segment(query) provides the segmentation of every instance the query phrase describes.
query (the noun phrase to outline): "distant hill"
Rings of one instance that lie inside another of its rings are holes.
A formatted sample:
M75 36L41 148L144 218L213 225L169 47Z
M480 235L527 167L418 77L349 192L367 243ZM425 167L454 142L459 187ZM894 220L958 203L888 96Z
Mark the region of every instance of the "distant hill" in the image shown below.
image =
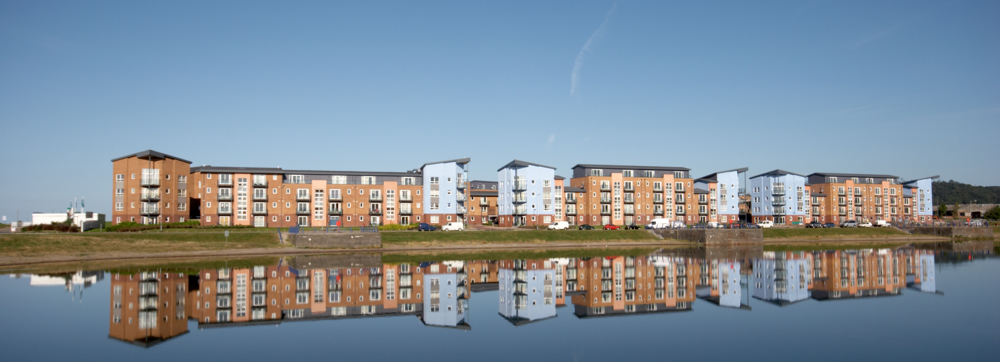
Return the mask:
M933 196L935 205L945 204L952 205L956 203L969 203L973 200L981 204L1000 204L1000 186L976 186L953 181L953 179L945 182L933 182L932 187Z

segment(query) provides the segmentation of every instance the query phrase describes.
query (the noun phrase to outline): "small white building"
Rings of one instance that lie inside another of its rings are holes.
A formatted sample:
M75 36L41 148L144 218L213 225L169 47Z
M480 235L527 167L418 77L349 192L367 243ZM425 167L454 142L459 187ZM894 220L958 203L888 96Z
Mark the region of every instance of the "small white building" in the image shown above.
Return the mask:
M105 220L105 214L101 214L92 212L78 212L73 214L73 224L79 227L84 231L103 227ZM68 213L43 213L37 212L32 214L32 220L30 225L39 225L64 222L67 218ZM22 223L22 227L29 226L27 223Z

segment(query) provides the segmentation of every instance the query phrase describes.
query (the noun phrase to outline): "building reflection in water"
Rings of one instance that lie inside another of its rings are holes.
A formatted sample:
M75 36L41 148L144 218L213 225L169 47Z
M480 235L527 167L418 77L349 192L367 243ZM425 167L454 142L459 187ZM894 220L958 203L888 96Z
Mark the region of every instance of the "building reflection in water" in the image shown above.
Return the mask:
M760 252L759 256L742 259L704 259L681 253L657 253L650 255L536 259L448 261L392 264L373 262L347 263L350 267L295 268L282 259L277 265L177 271L150 270L138 273L110 273L109 337L147 348L188 332L188 319L197 321L199 329L312 320L412 315L428 326L471 330L469 311L472 292L498 291L499 315L516 326L545 321L557 317L557 309L571 301L576 318L631 315L692 310L695 297L722 307L750 310L750 298L785 307L811 298L819 301L900 295L905 287L928 293L937 293L935 261L944 251L907 249ZM99 271L34 278L31 285L73 285L77 279L86 286L104 277Z

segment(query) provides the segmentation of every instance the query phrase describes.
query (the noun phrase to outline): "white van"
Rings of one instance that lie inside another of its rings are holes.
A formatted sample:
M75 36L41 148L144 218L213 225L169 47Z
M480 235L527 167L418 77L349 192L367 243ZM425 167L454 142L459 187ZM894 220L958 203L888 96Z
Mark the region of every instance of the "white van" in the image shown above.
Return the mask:
M671 223L672 221L668 219L664 218L657 218L650 221L650 223L646 225L646 229L657 229L670 228Z
M765 220L758 223L757 224L759 227L764 228L770 228L774 226L774 224L772 220Z
M569 229L569 223L566 221L558 221L556 222L548 225L547 229L552 230L565 230Z
M442 232L443 231L463 231L464 229L464 224L461 222L449 222L441 227Z
M891 225L888 221L884 220L876 220L874 224L875 227L891 227Z

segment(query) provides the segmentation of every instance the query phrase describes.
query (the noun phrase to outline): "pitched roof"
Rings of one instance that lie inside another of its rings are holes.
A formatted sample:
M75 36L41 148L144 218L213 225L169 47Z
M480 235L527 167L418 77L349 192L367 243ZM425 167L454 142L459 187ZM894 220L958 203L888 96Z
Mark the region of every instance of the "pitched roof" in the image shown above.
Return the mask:
M514 160L499 168L497 171L499 171L505 168L514 167L522 167L535 166L549 168L555 170L555 167L543 165L515 159Z
M217 166L206 165L206 166L191 167L190 171L193 173L198 172L208 172L231 173L257 173L280 174L286 172L280 168L256 167L239 167Z
M174 156L159 152L150 149L147 150L124 156L116 158L111 160L112 162L127 158L134 157L143 158L147 157L158 158L169 158L184 162L189 164L192 162L187 160L179 158Z
M557 175L553 177L555 178L553 179L558 180L565 180L565 177Z
M704 180L713 182L717 182L717 175L720 173L732 172L734 171L738 173L742 173L747 171L749 169L745 167L741 167L743 168L732 169L728 170L720 171L707 175L696 180L696 181L700 180Z
M912 180L902 182L902 184L907 184L922 180L927 179L938 179L939 177L939 175L935 175L933 176L925 177L912 179Z
M756 178L760 176L769 175L775 175L777 176L790 174L791 175L795 175L803 177L807 176L796 173L779 169L776 169L771 171L767 172L754 176L750 177L752 178Z
M809 176L816 175L824 176L845 177L856 177L860 178L864 177L875 178L897 178L899 177L894 175L876 174L871 174L849 173L835 173L821 172L817 172L809 175Z
M576 187L566 186L564 188L564 192L577 192L577 193L581 192L585 192L585 189L580 187Z
M435 164L444 163L448 163L453 162L461 164L470 162L471 158L466 157L466 158L453 159L426 163L421 166L420 169L422 169L428 165Z
M590 164L578 164L571 169L582 168L600 168L623 169L650 170L684 171L689 171L689 168L682 167L660 166L645 166L623 165Z

